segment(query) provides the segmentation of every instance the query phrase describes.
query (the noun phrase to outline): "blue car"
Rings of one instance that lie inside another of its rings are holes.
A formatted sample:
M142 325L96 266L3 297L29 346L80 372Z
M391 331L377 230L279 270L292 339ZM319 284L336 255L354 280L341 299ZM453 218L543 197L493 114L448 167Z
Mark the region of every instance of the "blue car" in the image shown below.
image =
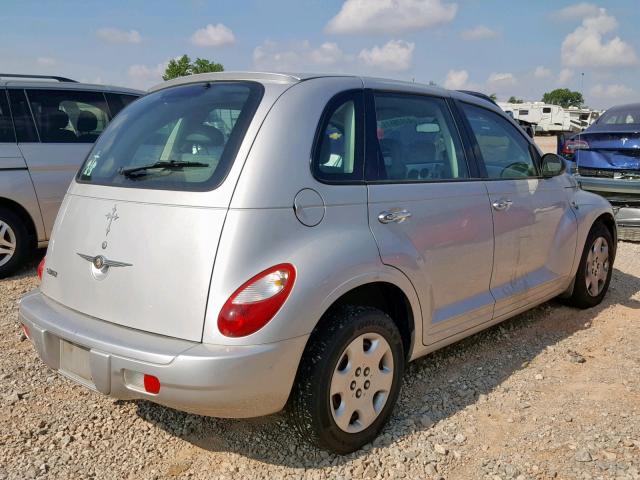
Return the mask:
M640 241L640 103L613 107L607 110L597 121L584 131L572 137L558 147L560 154L573 163L579 183L583 189L597 193L607 198L614 208L618 225L619 239Z

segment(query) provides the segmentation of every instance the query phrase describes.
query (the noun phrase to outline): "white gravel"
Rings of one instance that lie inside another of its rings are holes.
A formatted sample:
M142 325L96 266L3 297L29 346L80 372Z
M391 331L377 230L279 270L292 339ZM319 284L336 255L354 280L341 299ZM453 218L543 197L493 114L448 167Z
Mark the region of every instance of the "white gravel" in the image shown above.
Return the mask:
M539 479L640 479L640 245L621 243L610 292L601 307L586 311L574 310L552 302L416 362L409 366L401 396L389 426L374 444L343 458L314 450L292 436L282 414L249 421L222 420L189 415L145 402L118 402L77 386L45 367L22 336L17 321L17 302L20 296L37 285L33 264L19 275L0 282L0 479L47 478L145 479L168 478L304 478Z

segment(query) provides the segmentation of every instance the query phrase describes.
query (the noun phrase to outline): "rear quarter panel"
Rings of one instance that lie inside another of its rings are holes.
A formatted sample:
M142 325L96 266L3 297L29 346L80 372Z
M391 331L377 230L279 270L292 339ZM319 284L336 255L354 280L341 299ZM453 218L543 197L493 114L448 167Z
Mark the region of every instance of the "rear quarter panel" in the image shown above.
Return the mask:
M225 223L214 267L203 335L203 342L222 344L255 344L272 342L309 334L332 302L352 288L373 281L388 281L399 286L410 300L416 325L416 338L421 338L420 307L414 290L407 278L397 270L381 263L377 247L368 226L367 213L367 191L365 185L328 185L313 179L310 167L313 141L320 117L328 101L336 94L346 90L362 88L362 82L356 78L335 77L307 80L292 87L275 103L256 138L239 179ZM272 320L259 331L246 337L233 339L222 336L217 327L217 319L220 309L231 294L248 279L265 269L282 262L292 263L297 270L296 282L288 300ZM293 207L294 197L302 188L311 188L320 194L324 201L325 214L321 223L314 227L306 227L297 220Z

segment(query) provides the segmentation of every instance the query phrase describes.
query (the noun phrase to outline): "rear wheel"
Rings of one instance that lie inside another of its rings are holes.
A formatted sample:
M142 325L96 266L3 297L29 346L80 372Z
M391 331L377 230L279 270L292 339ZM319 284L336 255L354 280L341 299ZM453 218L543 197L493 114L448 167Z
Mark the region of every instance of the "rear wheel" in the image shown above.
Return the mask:
M401 336L392 319L382 311L369 307L346 306L329 313L321 329L313 335L302 359L289 407L291 422L299 433L317 447L341 454L352 452L373 440L388 420L398 396L405 362Z
M26 228L20 217L10 210L0 206L0 278L6 277L12 273L23 264L29 253L29 236Z
M598 305L603 299L608 289L610 283L615 255L615 247L611 233L603 223L598 222L592 226L587 238L575 280L573 294L566 302L579 308L588 308Z

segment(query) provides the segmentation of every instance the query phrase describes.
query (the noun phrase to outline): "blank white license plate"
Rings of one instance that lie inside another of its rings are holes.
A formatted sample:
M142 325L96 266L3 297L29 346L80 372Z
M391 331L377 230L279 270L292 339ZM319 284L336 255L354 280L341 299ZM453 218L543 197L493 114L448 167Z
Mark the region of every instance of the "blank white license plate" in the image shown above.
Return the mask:
M60 369L61 373L65 374L89 386L93 386L93 382L90 365L90 353L89 349L73 344L61 339L60 350Z

